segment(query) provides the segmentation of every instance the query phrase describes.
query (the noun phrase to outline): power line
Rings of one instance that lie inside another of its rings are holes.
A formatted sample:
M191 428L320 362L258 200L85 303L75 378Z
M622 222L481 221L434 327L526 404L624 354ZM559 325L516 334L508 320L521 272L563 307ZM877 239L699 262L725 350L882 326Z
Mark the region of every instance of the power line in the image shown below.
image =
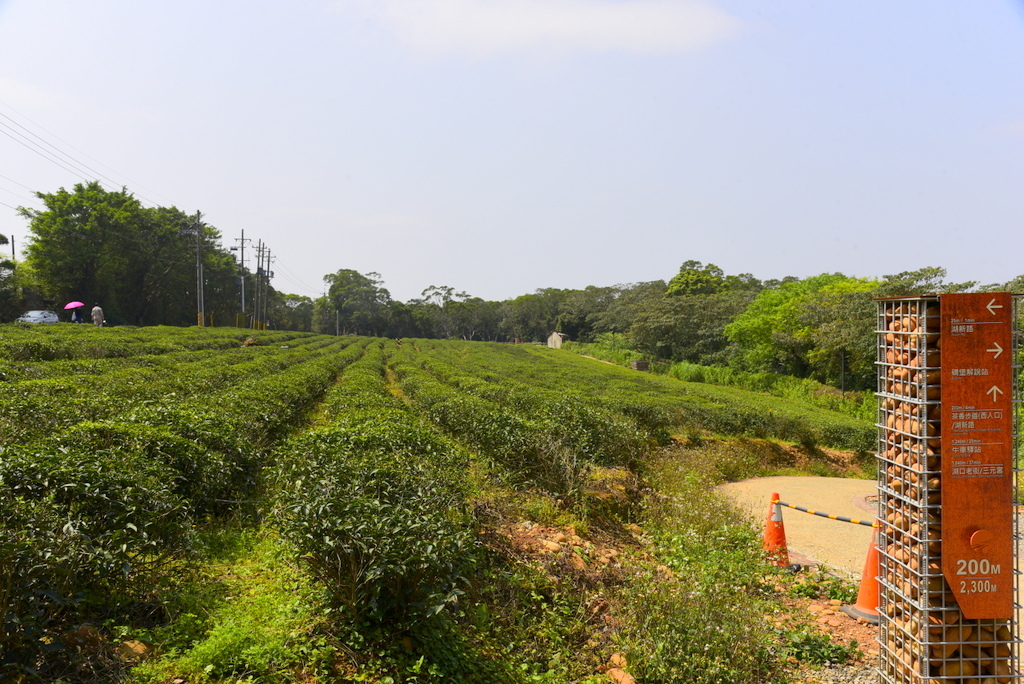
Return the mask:
M4 179L34 193L36 192L36 190L15 180L2 175L0 175L0 178Z
M34 153L77 176L85 178L85 174L79 169L72 169L65 165L34 143L31 145L27 141L20 140L10 133L4 130L0 130L0 132L28 149ZM4 125L0 122L0 126ZM32 145L36 148L35 150Z
M288 269L284 265L278 256L277 261L277 265L283 272L283 277L293 284L305 290L312 292L319 292L318 288L314 288L303 282Z
M126 185L110 178L59 149L59 148L5 114L0 113L0 116L6 119L63 156L74 161L87 169L97 176L103 178L116 187ZM45 128L18 111L0 99L0 104L30 123L100 166L113 172L113 170ZM162 197L159 193L131 180L127 179L134 187L143 189ZM157 207L158 203L138 195L148 203Z
M86 181L94 181L103 187L102 179L115 187L111 192L126 191L125 186L78 159L6 114L0 111L0 133L51 163ZM5 102L0 101L1 105L33 125L104 168L109 168L25 116ZM153 247L150 243L137 237L112 230L108 227L105 233L141 247ZM317 291L303 283L292 273L284 277L300 288L310 291ZM142 195L131 193L138 201L157 207L161 205ZM35 193L34 189L16 180L0 175L1 178ZM177 259L158 256L153 256L154 260L166 263L184 263ZM2 206L16 210L20 209L4 202L0 202ZM33 197L29 201L38 201L39 197ZM5 188L0 188L6 192L15 193ZM132 183L136 187L146 187Z
M4 187L0 187L0 190L16 197L30 201L35 201L38 199L34 197L29 197L13 190Z
M57 153L67 159L58 159L51 153L38 144L19 133L0 121L0 132L28 149L34 153L77 176L81 179L88 181L91 177L102 186L106 187L99 179L87 173L81 168L74 165L82 163L57 149ZM115 192L118 184L100 173L99 176L106 179L113 187L108 189ZM159 206L144 196L138 195L140 200L153 206ZM84 168L95 173L91 168L83 164ZM64 162L74 167L70 168ZM5 116L0 113L0 117Z
M104 179L111 183L116 185L116 182L69 155L54 145L8 116L0 111L0 117L10 122L19 129L52 150L56 153L70 162L77 164L91 172L96 176ZM27 136L15 130L14 133L27 140ZM8 129L14 131L11 127L1 121L0 124ZM33 146L36 143L32 142Z

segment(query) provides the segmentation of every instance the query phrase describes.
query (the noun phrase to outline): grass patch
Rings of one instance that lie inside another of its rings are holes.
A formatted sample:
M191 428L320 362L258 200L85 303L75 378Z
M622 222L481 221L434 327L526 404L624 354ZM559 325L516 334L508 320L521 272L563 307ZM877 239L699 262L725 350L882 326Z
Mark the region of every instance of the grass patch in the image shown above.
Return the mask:
M791 596L827 600L838 600L846 604L856 604L859 589L856 583L833 574L825 568L819 566L812 571L806 572L794 577L793 581L788 584L788 592Z
M772 607L774 589L757 534L733 506L713 490L721 476L718 465L703 458L709 447L693 449L668 449L647 465L647 475L657 493L652 497L648 511L648 529L660 564L642 570L623 594L630 622L622 634L635 669L631 672L642 681L696 684L743 684L786 679L778 657L778 636L763 619Z
M317 609L319 599L302 573L289 563L280 541L274 535L247 530L220 530L208 533L210 560L202 572L176 594L172 608L175 617L167 626L154 631L151 636L160 656L137 667L132 673L134 682L155 684L179 677L190 683L253 681L304 682L328 672L337 650L324 633L324 619Z

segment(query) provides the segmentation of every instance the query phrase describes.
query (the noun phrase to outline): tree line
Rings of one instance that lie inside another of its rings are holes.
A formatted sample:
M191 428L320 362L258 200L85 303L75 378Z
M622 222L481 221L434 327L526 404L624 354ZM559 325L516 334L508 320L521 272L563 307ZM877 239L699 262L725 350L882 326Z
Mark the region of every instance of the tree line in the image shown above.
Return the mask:
M429 286L420 297L404 303L392 300L377 274L343 270L325 277L330 291L314 303L313 330L383 336L505 341L543 341L553 330L581 343L605 342L638 352L653 360L684 361L706 365L726 365L748 371L765 371L807 378L850 389L874 388L876 351L876 298L972 291L1024 291L1024 275L1006 283L949 282L944 267L928 267L875 278L859 278L836 273L762 281L749 274L727 275L717 265L688 260L672 279L578 289L545 288L505 301L487 301L446 286Z
M325 276L326 294L316 299L277 291L263 282L269 327L319 333L498 341L542 341L554 330L577 342L607 342L631 349L653 359L731 366L744 370L777 372L853 388L873 388L875 352L875 298L979 290L1024 291L1024 275L1006 283L947 282L945 268L928 267L872 279L836 273L762 281L750 274L729 275L717 266L688 259L671 279L572 289L543 288L505 301L488 301L444 285L431 285L409 302L394 301L379 274L343 269ZM107 191L95 182L52 193L36 193L46 209L20 209L29 222L30 236L24 261L0 260L0 316L9 321L25 307L58 306L67 301L102 302L109 321L133 325L194 325L197 321L197 241L203 270L205 310L215 325L252 325L242 314L241 288L252 294L260 276L239 265L215 228L175 208L144 208L127 190Z
M28 221L29 233L23 261L0 261L0 321L10 321L26 309L46 308L60 311L67 302L80 301L88 308L101 303L108 323L126 325L197 325L201 265L204 324L226 325L251 324L255 293L262 277L240 266L229 249L223 246L221 233L216 228L174 207L144 207L128 190L108 191L96 181L51 193L36 193L44 209L19 208L20 215ZM279 327L308 330L313 301L267 288L266 316L276 321ZM241 298L243 282L248 301ZM0 235L0 245L8 241Z

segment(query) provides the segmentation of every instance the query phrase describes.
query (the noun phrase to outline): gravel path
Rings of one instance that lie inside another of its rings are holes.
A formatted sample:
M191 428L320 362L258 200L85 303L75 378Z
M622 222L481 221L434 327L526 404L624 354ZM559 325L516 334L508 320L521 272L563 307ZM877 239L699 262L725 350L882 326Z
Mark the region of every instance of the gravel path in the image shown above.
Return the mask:
M767 516L772 493L778 493L782 501L828 514L872 521L877 513L875 480L822 477L799 477L777 476L746 480L722 485L720 490L750 515L755 524L763 527ZM873 532L870 527L837 521L784 507L782 512L786 538L792 561L803 564L822 564L857 581L861 578L867 553L870 547Z
M859 519L871 519L877 514L876 481L840 478L778 476L754 479L722 485L721 490L740 507L749 513L756 525L763 526L767 516L771 494L778 493L782 501L830 514ZM827 566L831 569L858 580L862 577L864 560L872 537L872 530L868 527L835 521L783 507L784 528L792 562ZM874 667L840 665L820 669L804 680L804 684L877 684L879 680ZM1017 513L1016 530L1024 530L1024 514ZM1018 540L1017 557L1024 552L1024 541ZM1022 587L1018 585L1017 604L1022 605Z
M877 513L875 480L802 476L798 477L776 476L748 480L722 485L721 490L743 510L749 513L755 524L762 526L767 517L772 493L778 493L782 501L828 514L871 521ZM873 529L865 526L833 520L783 507L783 521L791 562L807 565L823 565L856 581L861 578L866 555L872 540ZM807 684L877 684L878 676L874 667L861 665L837 665L816 670L812 676L803 681Z

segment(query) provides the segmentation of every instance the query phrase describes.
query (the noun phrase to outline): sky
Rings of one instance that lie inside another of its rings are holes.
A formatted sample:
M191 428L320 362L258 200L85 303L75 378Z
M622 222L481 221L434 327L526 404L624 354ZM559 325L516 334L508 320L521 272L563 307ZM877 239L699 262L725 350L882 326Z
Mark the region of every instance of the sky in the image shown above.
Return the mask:
M858 0L854 2L734 0L266 0L0 0L0 232L24 247L30 231L16 207L43 207L35 195L98 179L112 191L124 186L146 205L200 211L230 247L241 237L265 243L273 255L276 290L315 297L324 292L323 276L344 269L378 273L395 300L408 301L433 284L497 301L545 288L579 288L671 278L687 259L716 264L729 274L748 273L764 280L835 272L871 278L929 266L946 267L949 280L1000 284L1024 273L1024 0Z

